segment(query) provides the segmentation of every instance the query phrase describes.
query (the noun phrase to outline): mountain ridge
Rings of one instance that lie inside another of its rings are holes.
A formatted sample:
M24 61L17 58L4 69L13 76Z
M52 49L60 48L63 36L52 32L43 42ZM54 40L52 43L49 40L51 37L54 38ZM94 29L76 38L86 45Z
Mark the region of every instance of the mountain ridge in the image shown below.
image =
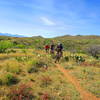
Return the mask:
M0 31L0 36L4 36L17 37L26 37L23 35L14 34L6 33L1 33Z
M17 34L5 33L1 33L0 31L0 36L4 36L13 37L20 37L25 38L23 37L30 38L45 38L49 39L49 38L41 36L42 35L36 36L30 36L30 37L22 35ZM60 38L71 37L71 38L74 37L100 37L100 35L74 35L76 36L70 35L64 35L60 36L52 37L52 39L56 38Z

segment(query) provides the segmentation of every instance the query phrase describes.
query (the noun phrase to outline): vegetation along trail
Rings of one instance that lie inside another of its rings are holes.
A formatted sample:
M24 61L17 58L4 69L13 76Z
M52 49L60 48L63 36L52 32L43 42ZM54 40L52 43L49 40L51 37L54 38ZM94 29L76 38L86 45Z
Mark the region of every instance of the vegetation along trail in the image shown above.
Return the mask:
M67 80L69 81L74 85L79 92L81 96L82 100L100 100L99 98L95 98L97 97L95 96L89 92L85 91L80 85L76 78L72 76L68 73L69 71L64 69L63 67L58 64L56 64L56 65L60 71L64 74L65 78L69 79Z

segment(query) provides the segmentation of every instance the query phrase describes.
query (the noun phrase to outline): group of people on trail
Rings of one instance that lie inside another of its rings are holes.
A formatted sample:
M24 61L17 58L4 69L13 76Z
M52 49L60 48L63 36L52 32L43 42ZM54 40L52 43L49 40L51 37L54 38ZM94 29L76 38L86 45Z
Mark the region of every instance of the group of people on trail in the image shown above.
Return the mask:
M55 54L56 54L55 59L55 64L57 61L58 63L60 59L63 55L63 47L62 43L58 43L57 46L53 43L50 45L45 45L45 49L46 53L50 53L49 52L54 55Z

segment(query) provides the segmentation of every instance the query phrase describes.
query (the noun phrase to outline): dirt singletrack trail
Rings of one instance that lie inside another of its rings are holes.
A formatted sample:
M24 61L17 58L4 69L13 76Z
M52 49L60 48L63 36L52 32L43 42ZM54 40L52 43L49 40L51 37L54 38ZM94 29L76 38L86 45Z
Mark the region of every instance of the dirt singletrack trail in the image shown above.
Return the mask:
M71 75L68 73L69 71L64 69L64 68L60 66L62 65L57 64L56 65L60 71L64 74L65 78L67 78L68 81L72 83L75 87L77 91L79 91L81 99L84 100L100 100L100 98L98 98L91 93L87 91L82 87L81 86L76 78Z

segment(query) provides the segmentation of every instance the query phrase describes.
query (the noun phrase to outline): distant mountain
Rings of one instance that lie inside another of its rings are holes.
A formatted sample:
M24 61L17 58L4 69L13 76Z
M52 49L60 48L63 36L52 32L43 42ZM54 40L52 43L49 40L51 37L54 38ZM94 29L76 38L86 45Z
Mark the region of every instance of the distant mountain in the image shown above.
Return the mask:
M16 37L24 37L26 36L16 34L4 33L0 33L0 36L5 36Z

